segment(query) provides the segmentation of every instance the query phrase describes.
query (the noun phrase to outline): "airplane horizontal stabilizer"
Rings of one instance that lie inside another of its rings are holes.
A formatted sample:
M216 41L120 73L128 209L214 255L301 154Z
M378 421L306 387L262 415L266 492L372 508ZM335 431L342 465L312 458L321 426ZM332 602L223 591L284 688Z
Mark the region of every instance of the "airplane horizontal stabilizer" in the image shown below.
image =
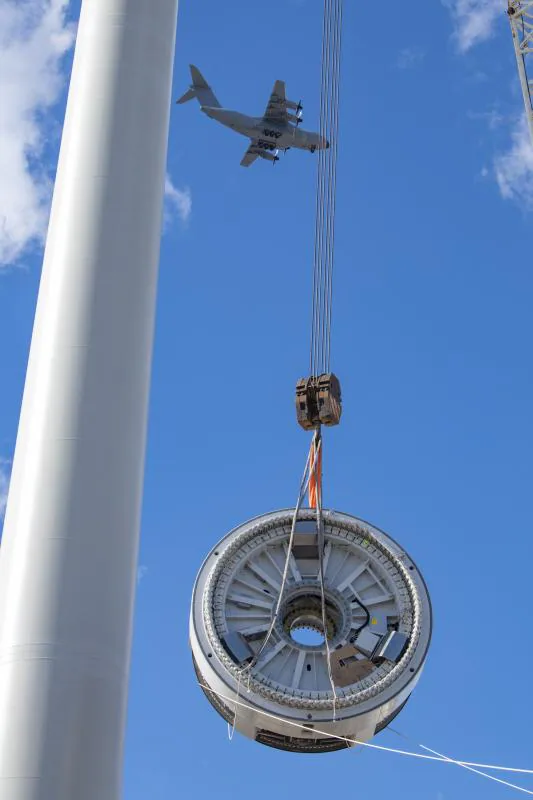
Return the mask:
M191 87L185 92L183 96L176 101L177 104L182 104L187 102L196 97L196 93L195 89Z

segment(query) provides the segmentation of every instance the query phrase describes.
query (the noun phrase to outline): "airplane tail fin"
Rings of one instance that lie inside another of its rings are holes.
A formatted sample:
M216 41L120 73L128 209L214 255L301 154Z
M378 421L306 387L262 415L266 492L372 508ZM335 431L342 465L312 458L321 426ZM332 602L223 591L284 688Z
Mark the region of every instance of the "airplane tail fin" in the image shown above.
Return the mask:
M190 65L192 84L182 97L176 101L179 104L183 104L196 97L202 107L221 107L219 102L211 88L197 67Z

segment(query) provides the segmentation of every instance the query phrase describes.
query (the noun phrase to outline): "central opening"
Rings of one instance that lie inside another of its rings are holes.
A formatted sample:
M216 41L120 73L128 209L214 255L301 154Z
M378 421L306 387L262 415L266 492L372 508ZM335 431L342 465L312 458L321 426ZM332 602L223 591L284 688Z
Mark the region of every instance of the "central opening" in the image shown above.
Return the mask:
M291 638L295 643L306 646L316 647L324 644L325 640L323 632L316 627L311 628L296 624L291 627L290 634Z
M326 599L325 615L326 619L326 632L324 628L322 614L322 606L320 594L313 592L307 592L295 596L288 600L283 611L283 627L285 632L295 644L308 647L318 647L323 646L327 635L328 640L334 638L338 630L339 614L337 609Z

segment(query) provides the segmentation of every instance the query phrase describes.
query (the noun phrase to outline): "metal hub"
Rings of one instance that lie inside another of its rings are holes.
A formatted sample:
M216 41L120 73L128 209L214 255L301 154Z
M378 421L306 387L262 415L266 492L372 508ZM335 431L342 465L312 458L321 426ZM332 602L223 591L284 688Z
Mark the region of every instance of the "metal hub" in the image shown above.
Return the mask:
M291 635L291 631L303 628L313 630L324 636L322 613L321 588L318 580L302 586L297 586L291 591L287 591L276 628L278 635L288 637L290 645L295 646L295 642ZM325 610L327 637L330 648L344 631L351 616L349 608L339 593L329 590L325 590ZM296 646L303 647L300 645L296 642Z

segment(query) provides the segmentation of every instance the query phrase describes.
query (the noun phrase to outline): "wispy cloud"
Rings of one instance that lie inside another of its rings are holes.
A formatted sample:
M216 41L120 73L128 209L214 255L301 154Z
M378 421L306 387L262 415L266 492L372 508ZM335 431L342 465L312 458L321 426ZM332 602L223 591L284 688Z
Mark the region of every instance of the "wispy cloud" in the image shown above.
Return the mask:
M145 565L139 565L137 572L137 585L139 585L145 577L148 571L148 567Z
M9 462L8 462L0 458L0 521L2 521L5 513L7 502L9 483Z
M425 56L425 51L418 47L408 47L401 50L398 55L397 62L397 66L401 69L406 69L413 68L421 63Z
M508 125L511 135L510 145L493 158L492 169L484 166L481 171L481 176L495 178L503 198L516 201L523 208L533 212L533 147L525 115L513 120L494 109L484 113L469 113L470 119L483 119L491 131ZM505 14L506 4L501 0L441 0L450 11L454 22L455 30L454 35L460 52L465 53L478 44L490 38L495 32L497 20Z
M495 108L485 112L469 112L468 117L473 120L482 120L487 124L490 130L495 130L507 122L507 118L499 111Z
M42 156L49 134L50 111L57 102L65 85L62 61L74 42L74 28L67 20L68 0L0 0L0 93L1 101L0 124L0 267L15 263L31 244L42 244L46 231L51 191L51 183L48 168L42 162Z
M454 37L460 52L465 53L475 45L488 39L493 35L497 18L503 18L505 11L505 3L501 0L443 0L443 4L450 10L454 23Z
M190 218L192 210L192 195L189 187L177 188L173 183L170 176L167 174L165 182L165 198L164 221L164 230L168 227L176 217L180 219L182 223L187 224Z
M529 210L533 210L533 147L525 114L518 119L511 133L511 144L508 150L495 157L494 166L495 176L501 193L504 198L516 201Z

